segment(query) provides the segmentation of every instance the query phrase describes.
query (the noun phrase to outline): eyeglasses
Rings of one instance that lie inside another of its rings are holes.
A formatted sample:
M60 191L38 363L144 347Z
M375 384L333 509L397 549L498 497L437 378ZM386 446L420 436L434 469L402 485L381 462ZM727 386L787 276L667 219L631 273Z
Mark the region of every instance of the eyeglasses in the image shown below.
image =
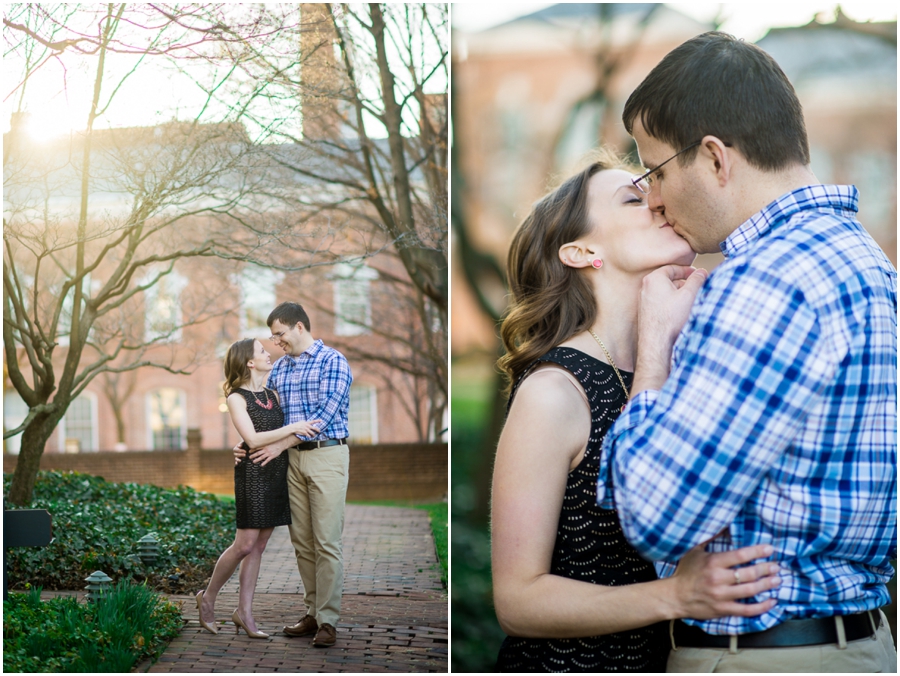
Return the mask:
M671 157L660 164L641 175L632 177L631 181L638 190L645 195L649 195L652 189L654 184L652 176L657 171L666 164L683 153L699 145L702 141L697 141L684 148Z
M283 331L277 333L273 333L268 339L272 341L280 340L287 333L302 325L300 321L297 324Z

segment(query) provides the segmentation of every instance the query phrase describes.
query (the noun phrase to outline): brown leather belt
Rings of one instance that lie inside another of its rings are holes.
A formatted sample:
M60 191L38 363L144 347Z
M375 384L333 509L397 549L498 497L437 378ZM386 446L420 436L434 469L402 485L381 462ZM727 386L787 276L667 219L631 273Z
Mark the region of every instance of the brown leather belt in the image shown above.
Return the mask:
M330 439L326 440L302 442L290 448L297 450L305 451L319 448L346 444L347 438L341 439Z
M739 648L750 648L789 647L838 643L838 636L834 617L822 618L800 619L788 620L767 630L737 635ZM675 620L673 631L674 644L678 647L696 647L729 648L731 636L727 635L712 635L695 626L686 624L680 620ZM875 634L875 629L881 625L881 614L876 611L868 611L842 617L847 642L871 637Z

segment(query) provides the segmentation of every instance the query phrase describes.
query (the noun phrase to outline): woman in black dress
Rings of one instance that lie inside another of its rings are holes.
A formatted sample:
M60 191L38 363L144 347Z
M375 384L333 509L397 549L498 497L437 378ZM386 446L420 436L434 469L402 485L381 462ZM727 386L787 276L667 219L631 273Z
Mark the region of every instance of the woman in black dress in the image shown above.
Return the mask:
M218 592L240 564L240 586L239 605L232 615L236 633L242 627L251 638L268 638L268 634L258 631L252 612L252 603L262 555L274 527L291 524L287 482L288 457L285 452L265 465L252 463L246 458L235 466L235 498L237 530L234 542L222 554L218 560L206 590L200 591L196 596L201 626L212 633L217 633L214 609ZM245 448L257 448L293 435L311 436L318 433L315 420L284 426L282 410L276 393L264 386L272 365L270 356L259 340L245 339L232 344L224 359L226 401L233 424L243 439Z
M761 563L740 568L739 580L731 568L770 555L770 549L761 545L712 555L699 546L683 557L673 578L658 579L652 563L643 560L624 538L616 513L596 506L599 455L604 436L627 402L635 354L637 312L642 278L663 265L690 266L695 254L637 188L615 158L603 157L537 203L515 235L507 260L513 302L501 332L508 354L499 363L511 380L510 405L495 460L492 502L492 567L496 615L507 634L498 659L498 671L664 671L670 645L667 619L761 614L775 604L773 599L752 605L736 601L778 586L777 564Z

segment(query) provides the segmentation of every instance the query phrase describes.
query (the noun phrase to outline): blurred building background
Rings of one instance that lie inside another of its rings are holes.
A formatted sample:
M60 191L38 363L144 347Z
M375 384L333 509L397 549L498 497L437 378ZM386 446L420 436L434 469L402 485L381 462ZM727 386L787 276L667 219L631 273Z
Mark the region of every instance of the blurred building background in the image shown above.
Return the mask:
M453 671L491 670L501 638L490 601L489 544L487 530L489 488L494 449L505 409L501 380L493 365L500 351L497 323L506 308L505 257L512 234L533 204L560 177L567 176L585 153L603 143L626 153L635 149L621 122L621 112L628 95L666 53L694 35L719 28L720 17L705 20L689 16L670 5L643 3L557 4L477 32L454 31L452 100L453 156L451 364L452 374L453 663ZM776 59L792 82L804 108L811 149L813 171L822 183L855 183L861 194L860 220L896 266L897 180L897 134L896 13L893 21L863 22L849 18L840 8L822 6L797 25L769 29L756 43ZM722 259L717 254L699 257L698 264L711 269Z

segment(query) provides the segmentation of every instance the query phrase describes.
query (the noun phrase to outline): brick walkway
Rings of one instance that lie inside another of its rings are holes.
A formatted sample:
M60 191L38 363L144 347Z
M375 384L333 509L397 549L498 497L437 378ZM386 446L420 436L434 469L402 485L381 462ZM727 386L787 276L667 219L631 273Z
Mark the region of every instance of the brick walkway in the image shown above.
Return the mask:
M336 646L325 649L313 648L310 637L290 638L281 633L282 625L295 623L305 614L301 583L286 526L276 529L264 554L254 604L254 615L259 629L273 635L267 640L252 640L242 632L236 636L229 616L237 604L237 573L218 594L216 613L220 632L213 636L199 627L195 600L191 597L171 597L182 604L187 624L156 664L142 663L135 671L166 672L448 672L448 596L442 588L427 512L422 510L348 505L344 531L345 585Z

